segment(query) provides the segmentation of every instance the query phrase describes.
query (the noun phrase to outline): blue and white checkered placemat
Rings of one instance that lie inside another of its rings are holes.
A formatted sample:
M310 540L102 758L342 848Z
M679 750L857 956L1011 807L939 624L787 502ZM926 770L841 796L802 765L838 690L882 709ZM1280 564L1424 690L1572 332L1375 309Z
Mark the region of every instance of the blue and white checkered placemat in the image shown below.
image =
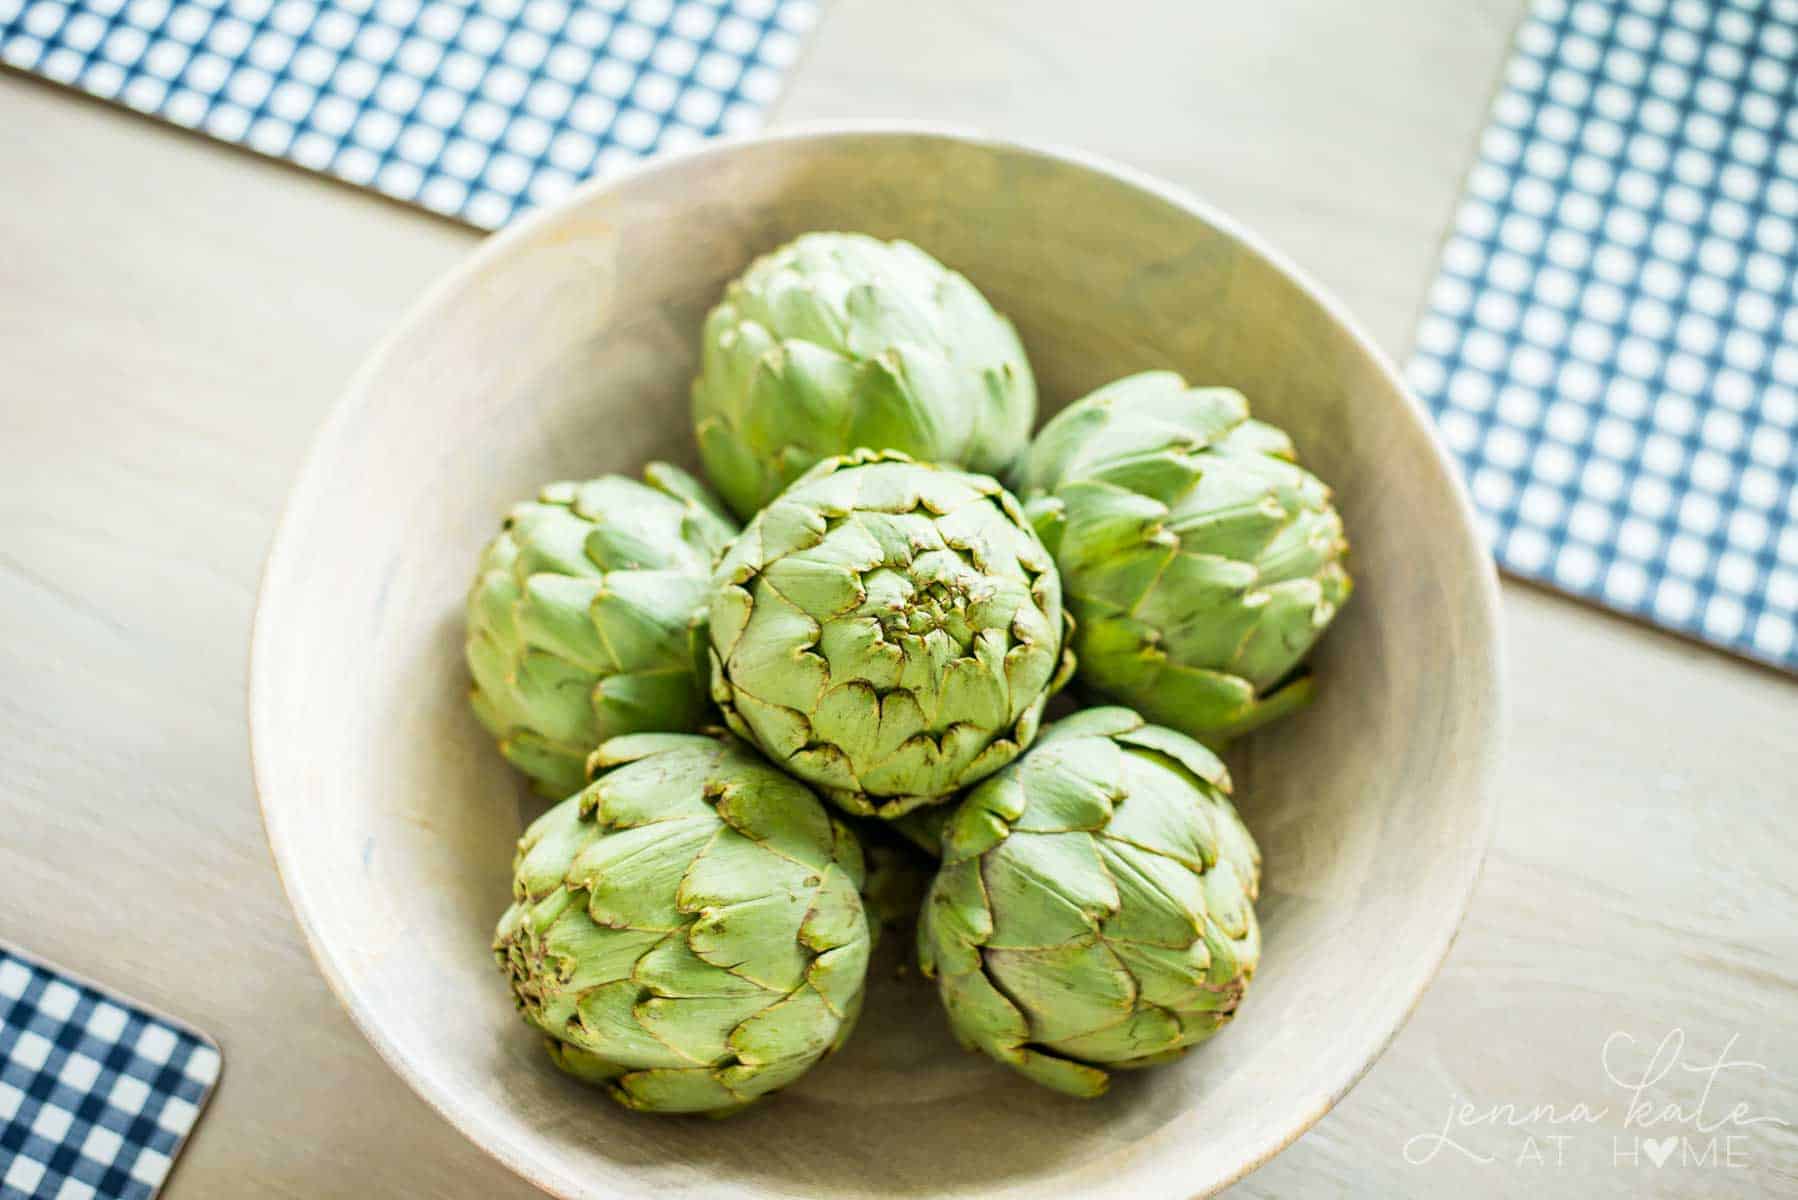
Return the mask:
M0 61L271 156L278 156L491 230L522 209L553 200L585 177L660 150L756 126L817 14L810 0L208 0L0 0Z
M0 945L0 1200L146 1200L157 1193L219 1076L221 1061L217 1048L199 1035Z
M1788 670L1798 670L1798 103L1798 0L1536 0L1520 31L1418 333L1408 379L1437 413L1442 436L1461 458L1486 531L1505 569Z

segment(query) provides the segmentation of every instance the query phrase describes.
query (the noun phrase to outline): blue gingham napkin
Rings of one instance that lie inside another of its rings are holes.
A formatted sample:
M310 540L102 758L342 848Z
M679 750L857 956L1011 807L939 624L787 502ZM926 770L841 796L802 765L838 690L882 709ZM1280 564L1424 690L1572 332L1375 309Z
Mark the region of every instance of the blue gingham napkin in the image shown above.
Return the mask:
M0 62L272 156L278 156L491 230L523 208L553 200L582 179L651 153L757 125L817 13L810 0L213 0L0 0Z
M1487 534L1506 570L1788 670L1798 670L1798 111L1798 0L1536 0L1520 29L1418 332L1408 380L1437 413L1441 433L1462 461Z
M218 1078L221 1062L218 1048L198 1034L0 945L0 1197L4 1200L146 1200L157 1193Z

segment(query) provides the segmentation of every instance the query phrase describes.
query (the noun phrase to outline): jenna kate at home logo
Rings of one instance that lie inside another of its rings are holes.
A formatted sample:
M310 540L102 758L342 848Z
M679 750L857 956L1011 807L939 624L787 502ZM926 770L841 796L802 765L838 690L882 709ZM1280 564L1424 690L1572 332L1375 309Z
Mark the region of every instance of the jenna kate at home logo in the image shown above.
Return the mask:
M1485 1103L1463 1098L1452 1099L1440 1128L1408 1138L1402 1150L1406 1162L1421 1166L1449 1154L1477 1163L1550 1168L1597 1161L1623 1169L1689 1168L1739 1170L1752 1167L1757 1127L1789 1127L1790 1122L1777 1114L1761 1112L1745 1100L1728 1101L1727 1096L1767 1071L1766 1065L1734 1056L1735 1036L1714 1055L1689 1045L1683 1029L1673 1028L1656 1045L1622 1032L1611 1034L1602 1045L1598 1063L1604 1079L1604 1096L1567 1103Z

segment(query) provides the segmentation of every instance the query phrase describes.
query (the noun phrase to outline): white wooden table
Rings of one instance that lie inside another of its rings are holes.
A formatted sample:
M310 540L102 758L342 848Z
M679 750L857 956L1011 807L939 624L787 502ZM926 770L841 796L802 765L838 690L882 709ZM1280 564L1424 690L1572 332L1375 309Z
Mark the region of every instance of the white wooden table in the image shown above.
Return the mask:
M472 232L279 164L268 163L18 77L0 79L0 935L191 1020L224 1044L225 1079L171 1185L173 1197L532 1195L435 1116L380 1063L328 994L295 930L265 847L247 768L243 714L246 633L264 544L309 434L367 346L477 239ZM1472 913L1442 975L1391 1050L1343 1105L1239 1190L1242 1195L1742 1196L1798 1193L1798 687L1791 681L1521 585L1504 589L1514 716L1498 831ZM903 115L1083 146L1186 184L1259 229L1338 292L1394 354L1404 347L1521 0L1256 0L1256 4L973 0L839 0L796 70L777 119ZM1643 1101L1737 1119L1702 1135L1691 1121L1623 1122L1653 1047L1680 1029L1682 1062L1641 1091ZM1594 1125L1563 1120L1579 1103L1608 1113ZM1693 1071L1723 1055L1748 1065ZM1718 1158L1692 1164L1714 1137Z

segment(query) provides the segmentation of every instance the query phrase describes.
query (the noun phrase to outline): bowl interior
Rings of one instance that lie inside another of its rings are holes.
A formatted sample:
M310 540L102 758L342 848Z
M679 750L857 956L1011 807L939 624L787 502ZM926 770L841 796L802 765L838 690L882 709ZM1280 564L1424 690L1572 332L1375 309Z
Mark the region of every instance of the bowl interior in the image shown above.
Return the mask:
M251 705L257 772L272 843L299 916L334 987L393 1066L469 1135L546 1189L564 1195L1001 1194L1194 1195L1227 1183L1295 1138L1356 1080L1409 1012L1452 938L1485 845L1497 694L1492 576L1442 459L1384 361L1311 290L1193 202L1095 165L1030 149L928 133L859 131L781 137L720 147L593 189L493 241L422 304L365 369L327 426L295 490L268 568L256 635ZM775 1101L727 1122L637 1118L555 1072L514 1012L487 950L522 823L538 811L466 710L460 606L474 560L505 508L547 480L632 471L652 456L693 464L686 400L703 312L753 255L819 227L908 238L968 275L1021 329L1048 411L1117 375L1158 366L1243 389L1259 414L1289 429L1309 464L1335 486L1353 542L1358 593L1314 659L1322 684L1316 705L1232 751L1241 808L1267 854L1264 960L1236 1025L1174 1067L1121 1077L1102 1102L1064 1100L954 1047L926 987L890 938L859 1030L846 1049Z

